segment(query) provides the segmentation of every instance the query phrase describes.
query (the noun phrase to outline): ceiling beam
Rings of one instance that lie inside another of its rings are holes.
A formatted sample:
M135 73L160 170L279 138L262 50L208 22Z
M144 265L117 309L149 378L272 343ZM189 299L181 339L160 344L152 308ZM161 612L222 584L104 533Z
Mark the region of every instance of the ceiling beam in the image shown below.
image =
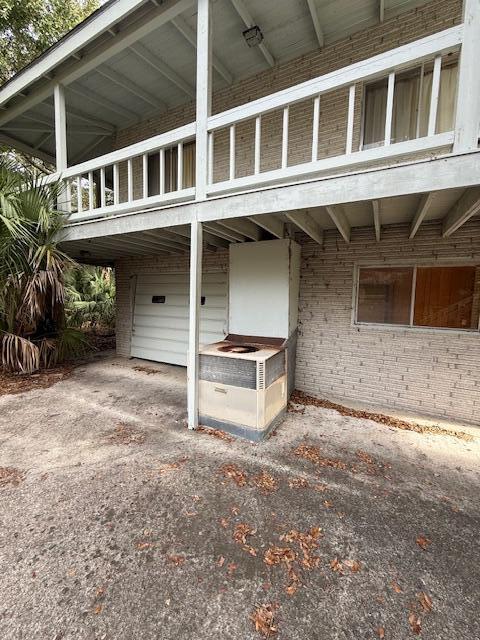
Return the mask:
M77 83L76 86L69 85L67 88L67 94L71 94L82 100L86 100L122 117L130 119L135 117L139 118L138 114L102 96L89 88L85 88Z
M196 49L197 45L197 38L195 33L182 18L179 16L172 20L172 23L179 33ZM233 82L233 77L230 72L214 53L212 59L212 65L215 70L225 81L230 86Z
M310 12L314 28L320 48L324 47L324 34L321 25L319 17L318 8L316 4L315 0L307 0L308 7Z
M480 212L480 186L467 190L452 208L443 221L443 237L449 237L472 217L476 214Z
M210 233L204 229L203 234L203 238L207 246L211 246L215 248L220 248L224 249L229 248L230 242L222 238L216 236ZM171 233L188 238L188 245L190 245L190 229L187 227L181 226L183 227L175 227L175 233L169 230L168 233ZM164 233L166 229L162 229L162 233Z
M81 151L74 156L69 164L71 166L78 164L78 161L86 156L101 144L105 139L109 137L107 134L93 141L88 143Z
M284 238L285 232L285 226L284 222L276 218L270 214L263 215L251 216L248 219L258 225L271 234L280 239Z
M419 202L415 215L411 223L409 235L409 239L413 239L422 223L425 217L431 208L435 196L435 192L431 192L422 195Z
M187 247L186 244L168 238L163 234L161 234L156 231L146 231L141 234L142 237L150 238L156 242L166 247L171 248L183 253L187 251Z
M223 239L235 242L243 242L247 239L245 236L233 230L222 226L216 222L209 222L204 224L205 229L214 235L218 236Z
M294 213L286 213L287 218L292 222L300 229L320 245L323 245L323 229L316 220L312 217L310 213L303 211L299 211Z
M338 205L334 207L329 205L325 207L332 220L336 226L338 230L344 239L346 243L350 242L351 231L351 227L342 206Z
M1 128L4 131L20 131L38 133L45 133L49 132L53 134L55 129L51 126L43 125L37 125L28 123L10 123ZM68 128L70 132L86 134L106 136L106 131L103 129L97 128L93 126L90 127L86 126L74 126L70 125Z
M142 250L153 251L159 251L168 254L175 254L180 252L173 249L165 247L149 240L148 241L143 238L136 236L133 238L129 237L128 234L122 237L114 236L110 236L114 243L126 246L126 247L131 246L137 247Z
M124 75L104 65L100 68L95 69L96 73L108 80L116 84L151 106L164 110L167 108L163 101L144 89Z
M372 204L373 216L375 232L376 241L380 243L381 235L381 221L380 200L372 200Z
M77 60L66 68L58 72L55 77L17 103L6 109L0 116L0 126L28 110L33 106L52 96L55 84L61 84L68 85L99 66L137 41L168 22L193 5L193 0L167 0L121 31L113 38L109 39L84 56L77 56ZM14 96L9 93L0 90L0 103L4 103ZM34 71L36 66L32 65Z
M29 144L15 138L7 134L0 130L0 144L4 144L23 153L36 157L50 164L55 164L55 158L53 155L31 146Z
M187 95L193 99L196 95L195 88L187 82L167 64L143 45L140 43L136 43L129 48L135 53L135 55L163 76L180 89Z
M51 132L47 133L43 136L41 136L37 143L36 142L33 148L36 150L40 149L53 135L53 131L49 131Z
M257 25L256 23L245 5L243 0L231 0L232 3L235 9L244 23L247 29ZM275 63L275 59L268 49L263 41L258 47L265 59L267 63L270 67L274 67Z
M226 228L237 232L243 235L252 240L257 241L261 239L262 235L262 230L258 225L251 221L247 219L241 218L243 219L237 219L219 220L218 222L221 226Z

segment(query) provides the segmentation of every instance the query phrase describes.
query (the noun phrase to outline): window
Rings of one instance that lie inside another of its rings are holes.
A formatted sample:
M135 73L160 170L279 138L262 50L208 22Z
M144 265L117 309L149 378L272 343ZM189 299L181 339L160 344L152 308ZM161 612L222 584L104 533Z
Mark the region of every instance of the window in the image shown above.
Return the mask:
M178 190L178 151L176 146L165 150L165 177L164 192L169 193ZM195 142L191 142L183 144L183 181L182 188L189 188L195 186ZM160 179L160 165L159 152L148 156L148 192L149 196L158 195L160 191L159 187Z
M428 125L430 106L433 71L432 64L396 75L395 82L392 121L391 143L395 143L426 136L428 131ZM385 78L367 86L365 90L365 100L363 145L364 149L381 145L384 141L385 130L388 79ZM452 131L455 107L457 78L457 64L453 63L443 67L441 71L439 100L437 114L436 133Z
M479 330L480 298L480 266L419 266L417 267L395 267L359 268L356 319L356 323L366 323L471 330Z

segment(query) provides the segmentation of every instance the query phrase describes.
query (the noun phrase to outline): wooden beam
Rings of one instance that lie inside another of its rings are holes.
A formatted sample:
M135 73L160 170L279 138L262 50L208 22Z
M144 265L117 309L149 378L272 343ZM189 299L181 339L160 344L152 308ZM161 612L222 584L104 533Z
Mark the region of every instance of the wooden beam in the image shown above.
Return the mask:
M244 218L240 219L232 219L218 222L221 226L239 233L248 238L255 241L261 240L262 232L259 226L253 222Z
M285 236L285 226L284 222L278 219L270 214L264 215L249 216L248 220L250 220L261 227L265 230L273 235L278 238L283 239Z
M443 237L449 237L472 217L476 214L480 212L480 186L466 191L462 197L457 202L444 219L443 226Z
M167 248L172 249L180 253L185 253L189 245L189 242L185 243L180 242L177 240L167 237L163 232L151 231L144 231L142 235Z
M193 99L195 96L195 88L187 82L167 64L143 45L140 43L136 43L130 47L130 48L140 59L170 81L173 84L180 89L187 95Z
M102 96L89 88L87 89L77 84L75 86L69 85L67 89L67 94L70 93L81 100L86 100L118 115L124 118L130 119L139 117L138 113L130 110L121 105Z
M230 241L237 242L243 242L246 240L246 236L232 229L225 227L221 225L217 221L213 222L209 222L204 225L207 230L211 233L215 235Z
M48 153L36 148L1 131L0 132L0 143L17 150L21 152L38 158L50 164L55 164L55 157Z
M324 45L324 35L319 16L318 12L318 8L316 4L315 0L307 0L308 7L310 12L314 28L319 45L321 49Z
M71 83L95 69L117 54L121 53L124 49L174 18L187 9L192 5L193 0L166 0L158 8L154 9L124 29L114 38L109 39L84 56L77 56L77 60L66 68L58 73L52 81L48 81L44 85L4 111L0 117L0 127L7 122L30 109L35 105L49 98L52 94L56 83L67 85ZM18 91L11 95L11 91L0 91L0 105L4 103L15 95ZM128 13L128 8L136 6L132 0L120 0L120 5L126 7L123 11ZM39 65L32 64L32 69L37 80ZM58 51L58 47L55 47L54 56ZM9 82L6 88L11 86ZM118 4L114 3L113 8Z
M305 233L320 245L323 245L323 230L315 219L311 215L311 214L305 211L299 211L294 213L286 213L286 217Z
M198 411L199 383L199 349L201 292L202 280L202 251L203 247L202 224L194 220L191 224L190 274L189 319L189 341L187 361L187 394L188 416L188 429L197 429L199 415Z
M232 3L235 9L244 23L247 29L257 25L255 21L249 12L243 0L231 0ZM275 60L273 56L268 49L263 41L258 47L265 59L267 63L270 67L275 67Z
M425 194L421 197L414 217L411 224L410 228L409 239L413 239L416 234L426 215L429 211L434 201L435 196L435 192L431 192Z
M137 98L139 98L151 106L164 110L166 109L166 105L163 101L144 89L124 75L104 65L103 66L95 69L96 73L113 83L118 85Z
M380 213L381 215L380 206L380 200L372 200L373 218L375 231L376 241L380 243L381 235L381 222Z
M327 206L325 207L332 220L335 224L338 230L344 239L346 243L350 243L351 227L349 223L341 204L336 206Z
M180 16L179 16L172 20L172 23L178 31L196 50L197 47L196 34ZM225 81L229 85L233 83L233 77L231 73L219 59L217 56L212 53L212 65L215 70Z

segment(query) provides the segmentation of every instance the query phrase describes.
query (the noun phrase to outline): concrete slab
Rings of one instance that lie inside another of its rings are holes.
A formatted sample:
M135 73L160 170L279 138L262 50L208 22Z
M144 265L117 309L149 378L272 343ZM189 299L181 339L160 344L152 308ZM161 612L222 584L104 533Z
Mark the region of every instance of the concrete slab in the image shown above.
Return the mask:
M275 435L264 443L230 442L186 430L185 373L184 369L109 357L80 366L71 377L50 388L0 398L0 467L18 469L25 477L16 485L0 478L0 633L1 639L110 640L196 638L246 639L260 637L249 618L257 605L274 604L278 639L351 639L384 637L400 640L416 636L411 627L419 618L422 639L479 638L478 597L480 583L479 502L480 441L397 430L366 420L344 417L333 411L307 406L304 414L290 413ZM290 563L267 564L273 547L290 548L294 555ZM296 532L309 532L306 559ZM244 523L255 532L241 543Z

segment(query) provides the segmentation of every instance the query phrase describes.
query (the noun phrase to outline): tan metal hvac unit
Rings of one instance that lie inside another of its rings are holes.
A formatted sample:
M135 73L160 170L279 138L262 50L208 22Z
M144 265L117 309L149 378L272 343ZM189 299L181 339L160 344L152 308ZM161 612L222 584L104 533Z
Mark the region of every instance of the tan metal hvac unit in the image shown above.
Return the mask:
M199 399L201 424L225 430L233 434L255 441L261 440L276 424L285 412L287 401L286 349L263 345L233 342L228 340L204 347L200 352Z

